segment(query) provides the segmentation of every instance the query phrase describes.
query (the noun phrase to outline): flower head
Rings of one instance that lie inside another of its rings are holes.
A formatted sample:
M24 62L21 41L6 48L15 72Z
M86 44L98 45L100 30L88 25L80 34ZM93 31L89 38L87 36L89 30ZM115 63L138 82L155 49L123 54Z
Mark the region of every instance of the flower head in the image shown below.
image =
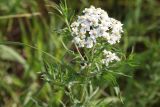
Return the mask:
M116 54L111 52L111 51L104 50L103 52L104 58L103 60L102 58L102 63L106 65L106 66L110 65L108 64L114 61L120 61L120 59Z
M106 12L100 8L96 8L93 6L89 7L91 8L87 8L83 11L83 15L78 17L77 21L76 21L71 24L72 33L73 37L73 42L79 46L80 47L92 48L97 42L97 39L102 38L108 42L108 43L112 45L120 41L121 35L122 31L123 33L122 26L121 22L116 20L117 19L110 18Z

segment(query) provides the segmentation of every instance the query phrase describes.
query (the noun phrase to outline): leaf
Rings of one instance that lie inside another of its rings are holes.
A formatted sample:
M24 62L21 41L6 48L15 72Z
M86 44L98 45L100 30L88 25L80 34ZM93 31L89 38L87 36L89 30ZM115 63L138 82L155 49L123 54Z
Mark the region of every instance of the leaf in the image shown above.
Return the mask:
M110 81L112 85L117 96L118 96L122 103L123 103L123 100L121 96L119 87L115 76L110 73L109 73L103 77L108 81Z
M25 59L21 57L21 55L16 52L16 51L9 47L4 45L0 45L0 58L4 60L15 61L16 61L24 65L26 65L26 63Z
M114 89L117 96L118 96L120 92L119 87L115 86Z

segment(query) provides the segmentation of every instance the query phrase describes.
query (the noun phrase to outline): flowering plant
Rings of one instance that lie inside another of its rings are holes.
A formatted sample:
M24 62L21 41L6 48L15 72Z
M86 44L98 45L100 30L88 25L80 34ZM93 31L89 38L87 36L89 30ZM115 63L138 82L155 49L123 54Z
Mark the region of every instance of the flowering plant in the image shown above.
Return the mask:
M111 80L113 84L116 95L120 97L120 92L115 77L110 73L114 73L110 68L117 62L121 60L119 52L116 52L115 44L120 42L121 36L123 32L122 26L121 22L113 18L110 18L106 12L100 8L96 8L92 6L83 10L82 15L77 18L74 22L71 21L69 15L69 11L65 1L64 5L63 2L58 9L68 28L63 29L63 38L61 42L66 50L66 54L65 52L63 56L67 56L67 60L65 60L59 63L58 66L50 67L50 64L47 64L46 70L47 72L43 76L47 81L53 84L60 84L60 86L64 86L68 90L64 92L71 100L74 106L75 107L78 105L88 106L92 103L91 99L99 90L98 86L94 87L93 82L98 81L101 77L107 80ZM78 92L82 90L81 99L77 99L75 96L80 93ZM92 105L92 107L96 106L98 104ZM65 42L69 39L69 43ZM70 55L69 59L67 55ZM107 73L104 75L102 74Z

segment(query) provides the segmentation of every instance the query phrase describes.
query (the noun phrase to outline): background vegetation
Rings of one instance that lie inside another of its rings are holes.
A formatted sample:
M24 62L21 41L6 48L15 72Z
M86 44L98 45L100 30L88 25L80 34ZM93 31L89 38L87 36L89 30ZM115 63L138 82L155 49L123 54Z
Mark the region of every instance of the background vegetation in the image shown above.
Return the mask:
M44 72L44 58L51 61L54 66L54 61L46 52L50 53L55 58L61 61L64 57L66 50L61 42L63 34L59 34L62 28L66 26L63 20L59 15L59 13L53 8L60 3L60 0L0 0L0 80L0 107L43 107L47 106L52 107L60 107L63 105L61 101L67 103L68 97L64 95L63 90L67 89L56 90L57 87L53 87L42 79L42 72ZM98 82L100 86L100 91L98 91L99 96L92 101L95 102L103 98L105 103L102 107L106 107L110 106L115 107L160 107L160 0L67 0L68 6L71 12L75 12L75 14L79 14L84 8L93 5L101 8L107 11L109 15L121 21L124 25L124 32L120 46L120 47L125 53L127 58L132 52L132 58L136 66L125 65L118 69L119 71L132 77L127 77L119 75L116 75L121 92L122 97L124 100L124 104L119 101L117 97L113 93L113 87L109 85L107 82L102 79ZM20 42L21 44L13 43L4 41ZM65 43L66 45L70 39L65 39ZM93 86L96 87L97 83ZM23 45L27 44L31 46ZM65 58L69 58L66 55Z

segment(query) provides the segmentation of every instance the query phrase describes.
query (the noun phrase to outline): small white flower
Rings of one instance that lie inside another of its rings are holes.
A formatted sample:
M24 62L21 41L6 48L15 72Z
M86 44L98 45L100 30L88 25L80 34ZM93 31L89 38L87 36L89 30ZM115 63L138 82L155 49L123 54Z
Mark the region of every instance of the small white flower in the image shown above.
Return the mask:
M78 27L79 25L79 23L75 22L73 23L72 23L71 27Z
M78 43L82 40L80 38L76 37L75 37L73 41L77 43Z
M86 41L86 47L88 48L92 48L93 46L93 40L92 39L88 37Z
M96 37L98 32L97 31L93 29L94 30L90 30L89 34L91 35L89 36L93 36Z
M108 64L114 61L120 61L120 59L117 55L116 57L116 54L111 52L111 51L104 50L103 53L104 57L105 58L100 61L107 66L110 65Z

